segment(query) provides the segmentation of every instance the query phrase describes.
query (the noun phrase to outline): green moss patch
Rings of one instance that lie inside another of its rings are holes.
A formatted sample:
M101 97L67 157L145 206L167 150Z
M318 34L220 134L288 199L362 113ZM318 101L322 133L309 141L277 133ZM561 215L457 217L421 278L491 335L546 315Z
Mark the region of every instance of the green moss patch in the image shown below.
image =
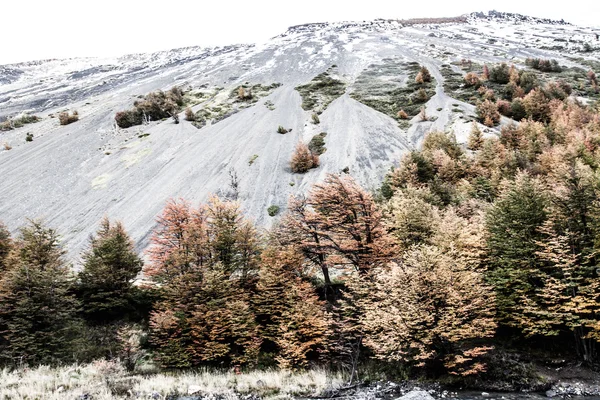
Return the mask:
M416 62L404 62L393 59L384 59L381 64L372 64L361 73L354 84L354 90L351 95L352 98L399 121L398 112L403 109L410 118L420 113L420 109L435 93L435 80L432 76L429 82L418 83L414 80L422 67Z
M331 102L346 92L346 84L340 80L333 77L337 72L337 66L332 66L326 71L318 75L307 84L298 86L295 88L300 94L302 98L302 108L307 111L311 110L319 114L325 110Z

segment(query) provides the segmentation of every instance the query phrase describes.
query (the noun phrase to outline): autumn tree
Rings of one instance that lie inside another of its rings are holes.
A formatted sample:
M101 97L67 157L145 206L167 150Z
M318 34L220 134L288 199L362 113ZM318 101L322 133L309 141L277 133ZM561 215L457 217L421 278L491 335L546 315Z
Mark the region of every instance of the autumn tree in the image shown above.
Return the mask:
M386 211L388 230L397 242L401 249L405 250L416 244L428 243L436 230L439 217L437 208L429 203L426 198L432 195L429 190L424 188L409 187L399 191L391 198Z
M350 266L363 274L375 264L386 262L392 250L388 236L382 222L382 216L371 195L366 192L348 175L342 176L329 174L322 183L315 184L306 200L291 199L291 211L282 224L282 235L289 238L289 242L297 244L309 260L317 263L323 269L325 280L327 281L327 264Z
M157 218L158 225L151 239L152 245L149 250L151 262L145 269L145 273L159 281L168 281L193 269L200 268L220 262L229 273L239 273L245 279L250 279L257 267L259 244L256 230L251 222L243 217L238 203L221 201L218 197L212 197L208 203L198 208L192 207L190 203L184 200L169 200L161 216Z
M531 118L536 121L547 122L549 118L550 111L549 106L549 101L543 91L539 89L534 89L525 96L522 101L523 106L526 113L527 117Z
M483 135L476 122L473 122L472 125L469 135L467 144L467 148L474 151L479 150L483 144Z
M303 255L293 246L282 246L272 243L262 255L260 276L253 301L258 321L261 327L261 334L264 352L276 354L276 360L282 368L299 368L306 367L310 361L317 361L326 353L330 331L331 319L325 310L325 303L320 300L313 286L305 279Z
M297 173L303 173L307 172L311 169L319 166L319 160L318 155L312 153L307 145L301 142L299 142L292 156L290 163L291 171Z
M27 227L22 228L19 236L15 241L14 246L6 259L7 271L0 280L0 359L9 364L23 362L29 364L54 363L71 359L71 349L73 342L76 317L77 302L71 291L73 280L69 267L65 262L56 231L32 220Z
M105 217L100 223L100 227L95 235L91 237L88 250L83 254L84 266L79 275L78 291L81 300L83 312L87 320L98 322L108 322L123 318L136 310L132 294L134 280L142 268L142 261L135 252L133 243L126 232L121 222L111 223L109 219Z
M364 342L374 353L377 358L388 361L400 361L416 367L424 367L433 371L445 370L453 374L472 375L485 371L485 365L480 358L491 348L478 344L479 340L492 337L495 333L494 300L481 274L470 269L455 254L445 252L433 246L418 246L407 252L399 263L376 273L370 296L362 301L360 305L364 312L362 323L365 334Z
M182 367L206 364L217 365L222 362L245 364L254 362L260 345L257 327L250 301L249 294L257 278L259 262L259 238L254 226L242 216L238 204L234 202L224 202L214 196L208 203L196 209L183 200L169 202L159 220L159 225L154 234L150 251L151 263L147 270L150 276L162 285L163 299L151 314L150 327L150 338L157 350L157 359L163 366Z
M501 117L499 112L495 103L489 100L485 100L477 104L476 110L479 121L486 125L486 126L491 127L495 125L499 122Z
M221 262L202 269L195 269L177 277L163 289L163 301L158 303L150 318L150 341L156 348L156 358L164 367L187 367L201 365L218 365L222 363L247 364L255 361L260 344L257 327L247 294L239 280L231 278Z
M567 329L573 331L577 353L582 361L592 364L597 358L597 344L600 340L600 286L595 266L589 266L579 253L574 252L570 244L574 239L567 230L565 235L558 234L552 225L552 221L548 221L540 228L543 238L538 244L540 249L537 253L539 260L539 267L531 271L530 279L538 283L530 294L522 297L517 316L518 325L527 336L555 336Z

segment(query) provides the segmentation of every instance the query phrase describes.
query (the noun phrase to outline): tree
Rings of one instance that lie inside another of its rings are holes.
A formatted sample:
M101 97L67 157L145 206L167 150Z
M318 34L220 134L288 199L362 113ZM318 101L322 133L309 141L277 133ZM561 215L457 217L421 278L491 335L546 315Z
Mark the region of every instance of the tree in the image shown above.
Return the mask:
M112 223L105 217L101 222L96 235L91 237L89 248L83 255L84 266L79 275L78 291L80 295L84 315L88 321L107 322L125 318L136 310L132 297L133 281L142 269L142 261L135 252L133 243L120 222Z
M261 335L265 352L276 354L276 360L281 368L302 368L308 366L309 361L316 360L326 352L331 328L331 318L325 310L325 303L321 301L312 285L304 280L302 254L292 246L280 246L273 243L263 252L260 276L253 301L258 321L261 326Z
M307 199L291 199L290 204L290 212L282 224L282 236L288 238L289 243L296 243L310 261L320 266L323 271L326 284L328 280L328 265L350 266L363 274L374 265L387 262L393 250L390 240L383 225L382 216L371 195L366 192L348 175L342 176L329 174L322 183L314 185Z
M544 239L538 242L540 249L537 253L539 260L539 267L531 272L531 279L537 283L532 293L521 298L520 311L517 315L519 326L527 336L555 336L565 329L573 330L577 353L584 362L592 364L597 360L596 346L600 339L600 285L595 266L588 265L579 253L575 252L571 246L573 239L568 231L565 236L558 234L553 226L553 221L549 220L540 229Z
M400 249L405 250L416 244L428 243L430 238L436 230L439 219L437 208L428 203L425 199L429 194L427 189L419 189L410 187L399 191L392 197L388 205L387 212L387 220L389 232L396 240L399 245Z
M539 89L534 89L525 96L522 101L523 107L528 117L533 119L534 121L547 122L549 118L550 114L549 102L543 91Z
M196 209L183 200L169 202L159 220L159 226L152 237L153 246L150 251L152 262L147 270L152 278L161 285L164 299L157 304L150 318L150 340L157 348L157 359L163 365L171 367L186 367L206 364L217 365L223 362L245 364L254 362L261 343L249 297L254 287L259 267L260 239L253 225L242 217L238 204L234 202L224 202L214 196L205 204Z
M6 261L8 269L0 281L0 357L4 362L11 363L23 362L29 364L52 363L69 360L71 356L71 347L73 343L76 318L77 302L74 296L70 293L73 280L69 267L63 260L63 251L60 246L56 230L44 227L40 222L33 221L22 229Z
M323 276L323 280L326 285L330 285L331 281L329 272L330 264L328 259L329 251L326 240L320 230L321 223L318 215L310 206L306 197L291 197L288 206L287 212L283 218L277 233L283 243L292 245L299 249L307 260L321 270Z
M539 182L524 173L517 176L514 182L507 183L503 192L487 214L486 226L488 233L487 243L491 267L489 274L490 282L494 285L497 294L498 314L501 321L509 325L516 326L518 317L518 309L522 298L529 295L533 289L530 272L536 268L538 247L537 242L542 239L539 229L547 218L547 199Z
M202 269L194 269L177 277L163 288L163 300L157 304L150 317L150 341L156 348L156 358L164 367L186 367L202 365L219 365L223 363L246 364L255 362L260 346L260 338L254 314L250 304L247 291L238 279L232 279L223 264L217 263Z
M379 359L405 362L415 367L424 367L436 373L445 370L453 374L470 375L485 371L485 366L480 359L490 348L477 343L482 339L494 336L496 325L494 319L494 300L481 274L468 268L456 254L445 252L433 246L418 246L407 252L399 263L373 274L374 282L368 297L361 300L360 306L365 312L361 322L365 333L364 342Z
M467 144L467 148L474 151L479 150L483 144L483 135L476 122L474 122L473 121L471 130L469 135Z
M3 223L0 221L0 280L3 274L6 270L7 266L6 264L6 260L10 251L12 247L12 242L10 233Z

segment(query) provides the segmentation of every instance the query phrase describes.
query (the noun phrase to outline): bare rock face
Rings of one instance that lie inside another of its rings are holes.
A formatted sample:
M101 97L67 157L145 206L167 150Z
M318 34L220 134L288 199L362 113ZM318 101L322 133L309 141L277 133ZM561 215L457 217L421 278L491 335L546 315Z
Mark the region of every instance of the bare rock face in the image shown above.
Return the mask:
M397 165L403 154L418 146L430 130L454 131L459 141L466 140L475 106L456 99L444 90L444 68L451 68L460 77L463 72L458 66L462 59L475 63L516 62L529 57L552 58L567 66L577 66L571 57L581 51L581 44L595 39L592 30L540 20L519 19L518 24L504 18L473 16L427 24L378 20L369 22L312 24L293 28L263 44L202 49L194 47L149 54L130 55L115 59L89 59L51 60L0 66L0 121L27 112L41 117L41 121L0 132L0 218L14 233L30 219L41 219L60 233L69 256L75 264L102 217L122 220L141 252L147 247L156 218L170 198L182 197L196 204L205 201L213 194L238 199L247 215L261 227L269 227L284 213L290 195L303 194L328 173L349 173L368 190L377 191L390 167ZM178 125L170 118L122 129L115 125L115 113L130 108L139 97L156 90L167 90L174 86L205 93L190 103L193 113L205 111L210 115L200 121L186 121L182 110ZM398 112L411 104L414 92L401 92L415 82L414 71L425 65L433 78L421 106L429 119L397 119ZM302 174L292 172L289 161L299 141L307 143L324 132L319 167ZM239 107L239 87L257 88L259 84L273 89L259 99L261 90L249 89L253 100ZM78 110L78 121L62 127L57 118L61 112ZM320 93L302 93L301 87L316 88ZM558 42L563 48L556 53L557 38L578 38ZM275 206L282 211L272 217L267 210ZM288 131L284 135L276 133L279 125ZM320 75L319 85L308 85Z

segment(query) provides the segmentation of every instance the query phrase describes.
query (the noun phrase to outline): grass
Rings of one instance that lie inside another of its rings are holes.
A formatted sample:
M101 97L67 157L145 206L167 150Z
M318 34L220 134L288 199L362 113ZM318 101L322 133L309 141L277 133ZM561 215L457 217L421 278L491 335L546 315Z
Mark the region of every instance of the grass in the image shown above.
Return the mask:
M328 134L325 132L321 132L321 133L314 136L313 137L310 141L308 145L310 151L314 154L321 155L327 150L325 146L325 138Z
M416 83L415 79L421 67L417 62L403 62L393 59L384 59L381 64L372 64L358 77L355 83L355 89L351 95L352 98L399 121L402 120L397 113L403 109L409 118L419 114L421 106L435 94L435 80L432 76L431 82Z
M195 113L193 124L196 128L200 129L209 124L214 124L225 119L246 108L253 106L262 98L269 95L277 88L281 86L280 82L267 85L257 84L251 85L247 83L236 87L228 92L225 92L223 88L203 89L203 91L197 90L195 95L198 100L196 104L202 103L203 107ZM263 104L269 109L274 110L273 102L267 101ZM239 88L243 88L244 96L240 96L241 92Z
M307 84L298 86L295 88L300 94L302 98L302 108L307 111L313 110L317 116L325 110L331 102L340 96L345 93L346 87L345 83L330 76L337 70L337 66L332 66L326 71L318 75ZM317 122L312 122L316 124Z
M260 397L292 398L298 396L315 396L327 389L341 386L344 378L338 374L331 374L324 370L318 369L295 373L279 370L254 371L237 374L232 371L219 371L209 370L129 374L116 362L99 361L86 365L76 365L53 368L43 366L35 368L21 368L13 371L6 369L0 371L0 399L42 399L52 400L78 398L86 396L95 400L134 398L143 399L165 399L169 396L184 395L193 392L204 397L223 397L229 399L241 399L251 393Z

